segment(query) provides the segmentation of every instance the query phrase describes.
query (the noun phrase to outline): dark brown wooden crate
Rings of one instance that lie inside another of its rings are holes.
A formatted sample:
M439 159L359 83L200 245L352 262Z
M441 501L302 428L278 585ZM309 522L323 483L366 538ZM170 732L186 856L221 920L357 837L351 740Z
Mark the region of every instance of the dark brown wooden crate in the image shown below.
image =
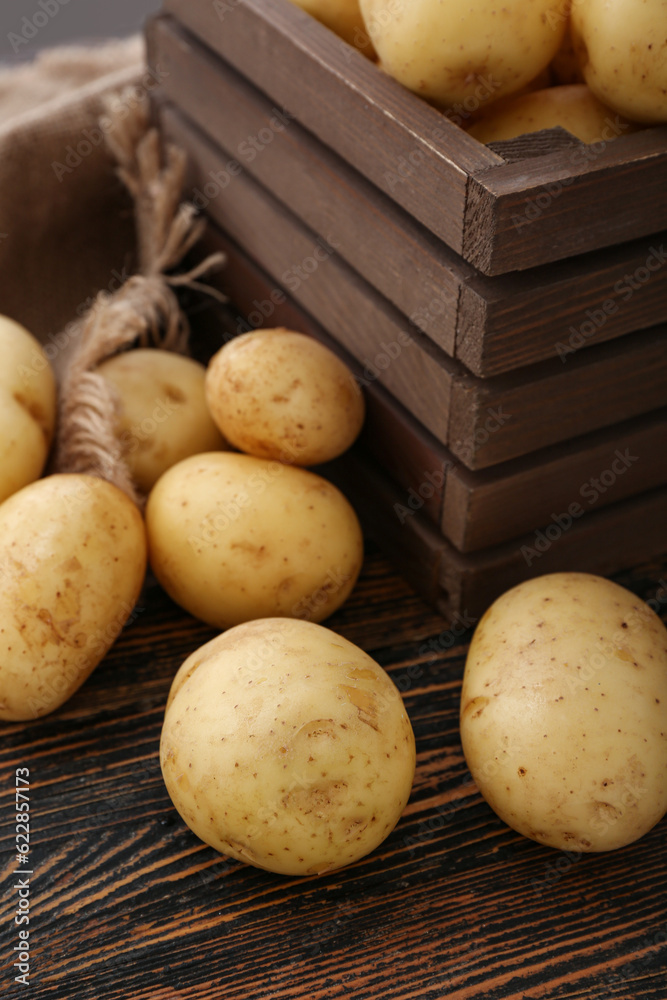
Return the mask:
M575 503L579 511L597 509L667 482L667 410L662 410L489 469L471 473L375 381L366 385L367 416L360 440L360 449L396 483L398 497L394 510L397 527L412 517L415 510L423 510L448 541L462 552L474 551L507 541L562 518ZM234 243L211 226L197 255L220 250L227 255L227 267L212 279L219 288L231 296L240 312L248 315L258 298L268 302L273 286L270 278ZM359 369L353 358L306 312L286 295L270 318L271 325L284 325L309 333L337 352L358 375ZM197 334L205 333L212 352L225 340L251 326L211 303L197 314Z
M505 273L641 237L667 229L667 127L657 127L620 137L600 149L563 149L516 163L508 163L378 70L376 66L286 0L244 0L215 4L202 0L165 0L165 9L279 105L295 115L301 123L464 258L486 274ZM395 182L407 163L407 183Z
M297 304L318 319L327 332L357 359L367 382L378 381L469 469L484 468L660 408L667 398L667 327L655 327L569 355L564 363L556 358L493 378L481 379L468 373L464 366L449 357L329 249L264 188L243 172L236 177L232 196L216 200L216 221L272 278L276 295L289 290ZM196 135L179 111L162 106L159 120L166 136L190 150L188 183L191 191L202 184L204 173L197 151L207 140ZM309 261L316 269L298 279L298 269ZM264 307L272 315L275 308L269 300Z
M598 511L589 512L559 533L531 533L509 543L467 555L461 553L446 540L420 511L398 525L393 508L401 501L402 491L358 449L354 448L334 464L325 468L327 476L339 485L356 507L367 535L375 539L408 582L435 608L448 617L459 616L478 618L499 595L524 580L550 572L579 571L610 575L632 560L646 561L667 550L667 489L653 490Z
M196 132L183 139L200 166L201 184L192 194L196 203L216 219L225 198L232 197L239 165L258 180L315 233L334 243L341 257L451 356L460 359L473 374L490 376L621 335L662 322L667 312L667 242L663 234L537 268L523 274L489 278L480 274L318 140L282 112L258 90L169 18L158 18L148 28L149 61L164 71L163 92L216 145L199 141Z

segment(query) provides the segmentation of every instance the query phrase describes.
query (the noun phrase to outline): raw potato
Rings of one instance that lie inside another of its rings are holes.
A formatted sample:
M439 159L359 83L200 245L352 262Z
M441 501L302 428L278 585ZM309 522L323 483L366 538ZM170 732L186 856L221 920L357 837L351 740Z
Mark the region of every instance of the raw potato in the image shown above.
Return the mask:
M587 143L611 141L619 135L634 131L634 127L599 102L586 85L557 86L508 98L494 105L467 131L481 142L486 143L510 139L523 134L560 126Z
M115 486L89 475L52 475L26 486L0 506L0 718L11 720L32 719L56 710L77 690L108 651L131 614L141 588L146 568L146 542L142 517L133 502Z
M300 7L325 25L350 44L358 48L366 54L371 55L371 45L366 32L359 7L359 0L292 0L295 5Z
M349 448L359 433L364 419L364 402L360 387L347 367L335 354L309 336L281 328L244 334L227 343L210 361L206 377L206 396L213 418L229 442L245 453L304 466L319 464L333 459Z
M506 824L528 837L557 849L581 852L613 850L633 842L652 828L667 810L667 630L654 612L630 592L604 578L581 573L556 573L522 583L499 598L481 619L468 652L461 699L461 737L468 767L484 798Z
M578 0L573 4L571 16L573 44L587 84L600 100L619 113L634 121L650 124L667 122L667 0Z
M56 383L50 363L38 341L21 325L6 317L0 315L0 354L2 361L0 368L0 502L24 486L39 478L43 471L52 441L56 416Z
M422 96L448 107L464 103L467 111L520 89L531 82L550 62L560 47L567 24L564 0L517 0L512 4L502 5L486 0L402 0L360 0L361 11L369 34L385 70L405 86Z
M195 456L175 465L162 476L149 496L146 512L151 568L171 598L196 617L221 629L255 618L286 616L321 621L345 602L356 581L363 559L363 540L356 514L344 496L329 482L306 470L235 453L218 452Z
M392 832L409 798L415 770L415 741L399 692L384 670L361 649L324 627L307 622L267 618L233 628L196 651L184 662L173 681L164 720L160 751L162 774L174 805L193 833L220 852L263 869L289 875L322 874L350 864L372 851Z
M148 493L161 474L178 461L197 453L223 449L226 445L208 410L205 397L205 367L196 361L171 352L155 349L135 349L118 355L100 365L97 370L117 389L121 404L118 434L124 446L124 455L135 483L144 493Z

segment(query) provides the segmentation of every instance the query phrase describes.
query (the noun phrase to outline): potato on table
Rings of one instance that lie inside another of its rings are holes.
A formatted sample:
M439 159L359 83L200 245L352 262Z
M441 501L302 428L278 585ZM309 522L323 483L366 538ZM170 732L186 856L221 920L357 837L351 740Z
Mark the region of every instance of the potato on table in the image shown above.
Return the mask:
M4 316L0 316L0 354L2 361L0 368L0 502L39 477L43 472L50 448L56 419L56 385L53 371L40 343L23 326Z
M57 709L77 690L108 651L131 614L142 585L146 568L146 542L143 521L134 503L116 487L100 479L78 473L48 476L25 487L0 504L0 718L11 720L32 719Z
M160 349L135 349L122 353L99 365L97 371L114 386L119 396L121 407L118 424L118 435L124 447L124 456L134 481L144 493L148 493L161 474L179 461L193 454L226 448L226 444L208 410L204 390L205 367L191 358Z
M183 663L172 684L161 736L160 757L163 776L174 805L193 833L221 853L264 869L289 875L323 874L356 861L375 849L395 827L409 798L415 769L415 744L411 725L398 690L383 669L365 652L328 629L310 622L266 618L235 627L198 649Z
M210 361L206 377L206 392L209 408L220 430L230 443L245 453L301 466L321 464L338 456L350 447L361 430L364 418L364 401L360 387L347 367L333 352L309 336L282 328L257 331L239 336L226 344Z
M360 525L352 506L334 485L310 471L237 453L219 452L194 456L176 464L159 479L148 498L146 517L151 565L157 578L171 598L196 617L221 629L255 618L285 616L321 621L348 599L363 562L363 540Z
M602 577L581 573L553 573L523 583L504 594L488 610L476 628L466 662L461 699L461 737L468 767L484 798L506 824L528 837L557 849L581 852L611 850L632 843L652 828L667 811L667 629L651 609L629 591Z

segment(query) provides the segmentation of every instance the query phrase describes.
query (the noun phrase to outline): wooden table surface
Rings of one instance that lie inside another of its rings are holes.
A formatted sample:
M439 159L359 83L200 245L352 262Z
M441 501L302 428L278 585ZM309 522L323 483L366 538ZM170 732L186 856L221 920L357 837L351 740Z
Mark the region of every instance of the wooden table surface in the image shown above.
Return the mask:
M134 619L87 683L57 714L34 722L2 726L0 758L0 797L4 888L0 923L2 995L85 1000L151 1000L307 998L471 998L664 999L667 995L667 819L634 845L610 854L571 856L535 844L508 829L481 799L466 769L458 735L458 701L469 632L453 643L446 623L423 604L372 548L353 597L327 624L372 653L401 688L415 730L419 762L412 797L396 831L371 856L345 870L320 878L279 877L224 859L195 838L172 807L160 774L157 745L170 680L184 658L214 633L172 604L149 578ZM15 768L29 767L31 822L28 875L15 875ZM28 876L30 892L30 987L14 982L16 882ZM641 567L617 579L645 598L654 597L667 576L667 561Z

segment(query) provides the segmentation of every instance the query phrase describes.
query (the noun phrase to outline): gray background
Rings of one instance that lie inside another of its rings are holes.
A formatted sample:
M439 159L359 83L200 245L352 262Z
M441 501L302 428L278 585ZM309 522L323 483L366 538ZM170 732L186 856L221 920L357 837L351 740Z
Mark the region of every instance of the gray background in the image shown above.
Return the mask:
M111 37L123 37L139 31L146 16L160 8L162 0L70 0L62 5L56 0L39 0L0 0L0 60L6 67L30 59L42 48L73 41L97 41ZM24 44L14 41L14 46L10 35L26 36L34 31L34 36ZM38 26L26 27L23 17L31 23L35 16ZM47 16L49 21L41 25Z

